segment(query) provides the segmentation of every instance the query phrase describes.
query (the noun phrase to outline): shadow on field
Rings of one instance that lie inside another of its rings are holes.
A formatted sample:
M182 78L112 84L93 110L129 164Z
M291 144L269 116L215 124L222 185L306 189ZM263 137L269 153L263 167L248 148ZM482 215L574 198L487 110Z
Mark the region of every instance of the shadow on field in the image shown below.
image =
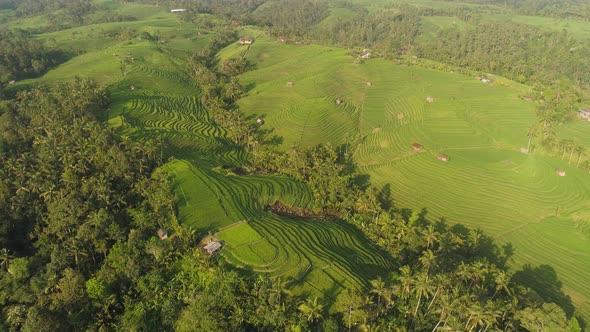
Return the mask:
M558 278L556 271L550 266L545 264L536 267L526 264L521 271L516 272L513 276L513 282L520 284L535 291L545 302L552 302L560 306L564 311L569 319L573 316L575 309L570 296L566 295L562 290L562 283Z

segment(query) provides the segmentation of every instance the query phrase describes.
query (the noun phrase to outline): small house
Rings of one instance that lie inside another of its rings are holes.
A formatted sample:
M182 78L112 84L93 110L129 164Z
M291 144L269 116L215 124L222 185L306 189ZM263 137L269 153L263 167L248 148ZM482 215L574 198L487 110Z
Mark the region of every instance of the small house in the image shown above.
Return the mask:
M444 162L448 162L449 160L449 159L448 155L444 154L438 154L437 157L437 159Z
M287 82L287 86L289 87L293 87L294 85L294 83L292 82Z
M246 38L240 38L239 43L240 46L246 45L250 45L252 44L254 40L253 39L249 37L244 37Z
M130 88L132 90L136 90L136 87L133 85L131 85Z
M256 124L261 125L263 125L265 123L263 119L259 118L256 120Z
M221 249L222 245L220 242L214 241L212 242L211 242L202 248L210 255L212 255L214 254Z
M16 81L15 80L11 80L7 83L10 85L12 85L16 83Z
M529 149L525 148L521 148L520 151L520 152L524 154L528 154L529 153Z
M186 9L178 8L180 9L171 9L171 13L179 13L186 12Z
M158 228L157 234L159 238L163 240L168 238L168 234L166 230L161 228L159 230Z
M491 84L492 82L492 81L486 78L482 78L480 81L483 83L487 84Z
M413 143L412 145L412 149L417 152L423 151L424 147L424 146L418 143Z
M291 39L289 37L285 36L281 36L276 39L280 42L286 43L291 41Z
M581 119L588 121L590 121L590 108L588 109L583 109L578 111L578 117Z
M366 83L367 88L368 87L372 86L372 83L368 81Z
M336 99L335 102L337 105L340 105L344 103L345 102L341 99Z
M434 102L434 98L432 97L428 97L424 100L428 103L432 103Z
M558 168L556 169L555 170L556 174L557 174L562 177L566 176L566 172L563 170Z

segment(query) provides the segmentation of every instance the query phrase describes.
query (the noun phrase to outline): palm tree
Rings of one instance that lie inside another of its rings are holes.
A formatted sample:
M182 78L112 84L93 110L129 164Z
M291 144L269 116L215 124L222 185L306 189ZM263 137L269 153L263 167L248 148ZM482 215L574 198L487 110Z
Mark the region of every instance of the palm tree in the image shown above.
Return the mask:
M370 293L375 295L376 297L377 295L378 302L378 306L380 309L380 304L382 297L383 297L387 290L385 283L380 276L378 278L370 281L371 287Z
M411 326L413 326L415 322L416 318L421 302L422 298L429 298L431 291L431 286L427 274L421 273L416 276L415 282L413 290L418 299L413 315Z
M576 150L578 146L578 145L575 140L571 140L569 145L570 151L570 157L569 155L568 163L570 163L573 155Z
M576 148L576 152L578 152L578 159L576 165L576 167L579 167L581 160L582 157L585 151L586 150L584 146L580 145L579 144Z
M564 139L559 141L559 144L563 150L562 149L562 154L561 158L562 160L565 156L566 152L568 148L573 142L572 140L568 139Z
M408 266L402 266L400 269L400 275L398 278L401 284L401 296L399 297L404 298L405 293L406 294L410 294L411 291L413 286L413 281L414 281L412 277L410 267Z
M590 162L589 160L585 160L585 161L581 163L581 168L588 172L590 172Z
M304 303L300 304L298 308L307 318L307 320L313 324L316 321L322 318L323 312L323 304L319 303L317 296L313 300L307 299Z
M423 237L427 244L427 249L428 249L435 244L434 243L439 240L438 239L440 234L435 230L433 225L429 225L422 233Z
M527 146L527 150L530 151L530 147L532 139L538 136L538 128L535 124L528 129L527 137L529 138Z
M12 258L12 256L7 248L2 248L0 251L0 266L2 266L8 271L10 263L10 261Z

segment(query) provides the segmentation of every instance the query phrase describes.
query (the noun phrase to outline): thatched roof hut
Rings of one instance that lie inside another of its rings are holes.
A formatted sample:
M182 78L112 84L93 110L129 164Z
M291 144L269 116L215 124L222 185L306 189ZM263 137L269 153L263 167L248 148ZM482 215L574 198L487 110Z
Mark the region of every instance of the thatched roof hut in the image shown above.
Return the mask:
M252 44L254 40L252 38L248 37L243 37L245 38L240 38L239 43L239 45L248 45Z
M340 105L344 103L345 102L341 99L336 99L335 102L337 105Z
M166 230L161 228L159 230L158 228L157 234L159 238L163 240L168 238L168 234Z
M221 249L222 245L220 242L214 241L212 242L211 242L202 248L210 255L212 255L220 249Z
M136 90L136 87L133 85L131 85L130 88L132 90Z
M424 146L418 143L413 143L412 145L412 149L417 152L423 151L424 150Z
M293 87L294 85L294 83L290 81L288 82L287 83L288 88L289 87Z
M449 159L448 155L444 154L438 154L437 157L437 159L444 162L448 162L449 160Z
M16 83L16 81L15 80L11 80L7 83L10 85L12 85Z
M433 103L434 102L434 98L429 96L430 97L428 97L424 100L429 103Z
M521 148L520 151L520 152L524 154L528 154L529 153L529 149L525 148Z
M590 108L588 109L582 109L578 111L578 117L587 121L590 121Z
M256 124L261 125L263 125L265 122L263 119L259 118L256 120Z
M372 86L372 83L369 81L367 81L366 84L368 87Z
M559 168L555 169L556 174L557 174L562 177L566 176L566 172L562 169Z

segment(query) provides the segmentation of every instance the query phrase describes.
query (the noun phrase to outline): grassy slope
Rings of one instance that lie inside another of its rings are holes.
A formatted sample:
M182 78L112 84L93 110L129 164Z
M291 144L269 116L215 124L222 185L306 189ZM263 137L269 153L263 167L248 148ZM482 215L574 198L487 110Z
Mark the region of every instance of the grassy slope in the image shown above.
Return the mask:
M305 208L310 202L311 196L305 185L284 177L236 176L222 166L229 165L240 166L248 157L246 153L227 139L225 131L214 124L201 106L198 97L198 89L185 74L186 58L197 49L205 45L209 37L204 30L199 36L195 27L187 24L179 26L174 17L159 7L126 4L116 8L125 13L134 13L139 21L99 24L39 35L38 38L51 41L62 47L73 47L85 52L36 80L23 81L17 84L31 84L71 79L76 76L93 78L110 87L113 100L109 114L109 123L133 139L164 138L168 145L168 153L178 158L162 166L170 173L178 199L180 221L196 228L200 233L220 231L217 236L227 243L221 255L230 263L249 271L264 273L290 280L295 293L335 297L343 286L366 287L370 279L393 272L394 260L373 245L357 230L345 224L318 220L297 220L281 217L265 211L265 206L277 200ZM140 31L158 32L165 44L140 40L121 41L104 38L104 32L128 28ZM127 75L123 76L120 69L120 61L128 54L136 60L129 65ZM21 23L34 25L35 18Z
M555 268L566 289L585 318L590 314L590 287L583 277L590 274L590 232L582 226L590 217L590 180L588 175L557 158L541 155L523 155L518 150L527 145L526 130L535 120L533 105L520 99L516 89L484 84L470 77L413 67L398 66L383 60L371 60L356 66L344 50L311 45L303 46L281 44L273 40L261 38L251 47L248 57L258 68L241 76L242 83L254 86L240 102L242 111L266 117L266 123L285 139L285 150L292 145L308 146L328 142L335 144L353 143L354 157L362 172L369 174L372 182L379 186L391 185L396 205L416 209L427 208L432 218L444 217L471 227L480 227L500 241L512 243L516 249L515 266L548 264ZM414 141L425 145L425 152L413 153L409 147ZM447 153L451 159L449 163L440 162L434 157L439 153ZM565 169L569 175L562 178L553 173L556 167ZM231 45L221 54L228 57L236 51ZM430 95L437 100L430 105L423 100ZM337 98L343 98L346 104L339 106L333 102ZM295 82L293 87L286 86L288 81Z

